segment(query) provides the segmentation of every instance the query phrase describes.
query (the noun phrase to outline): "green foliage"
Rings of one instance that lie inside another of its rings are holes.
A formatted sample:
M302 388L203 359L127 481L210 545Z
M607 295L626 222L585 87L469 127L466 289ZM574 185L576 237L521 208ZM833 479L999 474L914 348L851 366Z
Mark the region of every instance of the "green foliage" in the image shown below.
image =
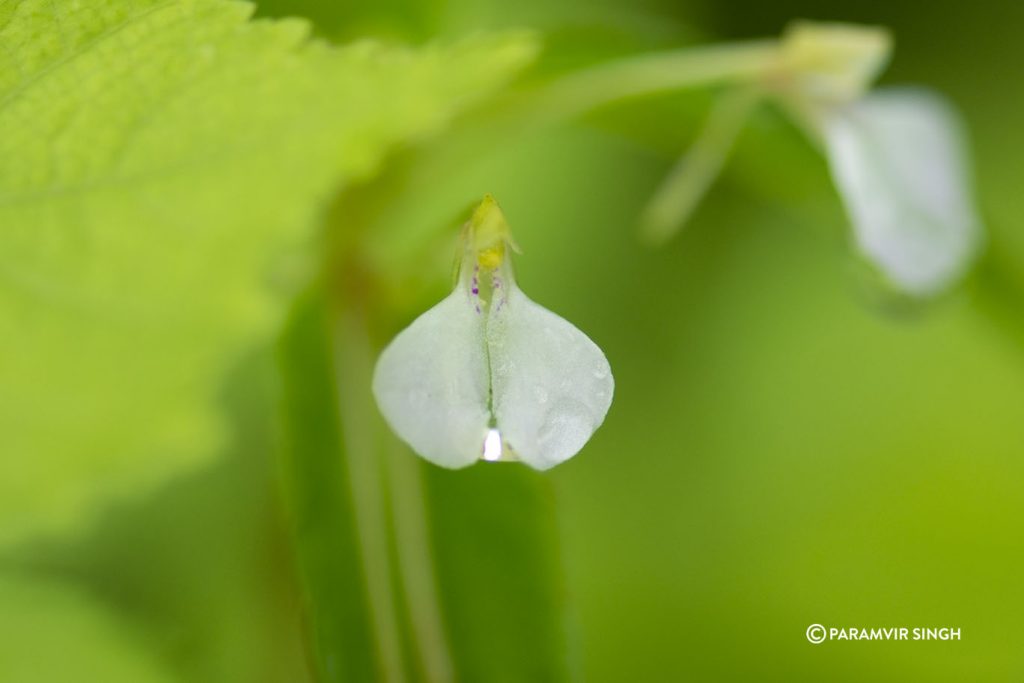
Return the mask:
M83 523L100 500L146 491L170 475L206 463L225 440L217 405L220 383L241 352L268 338L308 264L317 217L332 191L372 172L387 149L437 130L452 113L504 79L533 55L533 42L520 35L413 51L363 43L339 49L307 40L304 22L246 21L251 5L213 0L115 0L68 4L28 0L0 5L0 323L0 425L4 452L0 467L0 541L22 538L27 532L63 530Z
M266 417L273 411L274 365L268 352L247 357L227 380L223 397L233 439L218 461L198 471L174 478L151 494L107 506L88 534L34 542L4 552L2 561L23 573L62 579L93 595L102 596L105 605L147 636L146 643L180 680L225 683L300 683L308 679L301 611L296 603L287 538L278 512L274 424Z
M759 110L736 143L735 156L677 241L657 253L636 245L632 225L708 106L707 93L646 98L606 108L583 124L526 130L513 107L428 146L455 114L503 83L535 50L521 34L411 50L366 42L338 48L310 39L302 21L248 20L249 5L218 0L0 0L0 681L325 681L360 680L561 681L583 669L589 680L1009 680L1021 678L1018 568L1022 564L1021 301L1021 96L999 66L1020 62L1019 9L993 2L937 10L923 23L917 6L854 2L758 4L754 13L711 2L500 3L493 0L267 1L263 12L323 17L318 35L444 35L483 25L533 25L552 29L542 74L695 36L768 36L801 12L891 25L898 40L892 79L936 85L964 108L978 152L979 195L994 238L972 287L902 320L850 292L841 208L820 157L778 114ZM295 308L280 349L281 388L251 372L325 251L317 227L335 228L357 269L338 278L364 294L365 314L392 333L442 296L451 255L447 220L485 191L500 195L526 255L517 274L530 293L581 325L605 349L619 380L619 401L583 455L543 477L511 465L480 465L456 474L431 468L397 445L374 414L367 379L378 337L354 350L337 339L337 291L319 289ZM802 633L811 623L945 625L964 628L963 643L809 645ZM272 393L279 387L287 430L280 472L273 472ZM292 540L282 538L274 486L284 483ZM371 183L389 152L415 144L418 149ZM936 35L973 46L971 50L936 50ZM37 538L90 525L91 533ZM580 624L566 615L570 596Z
M460 680L501 683L566 681L575 678L570 653L571 624L562 578L557 517L550 482L538 473L511 464L485 464L455 472L417 463L425 472L440 590Z
M305 602L309 613L314 661L320 681L373 680L375 661L369 610L359 558L357 532L353 519L352 487L342 442L323 296L307 297L298 305L282 340L280 354L282 373L282 409L287 445L282 461L282 473L298 562L304 578Z

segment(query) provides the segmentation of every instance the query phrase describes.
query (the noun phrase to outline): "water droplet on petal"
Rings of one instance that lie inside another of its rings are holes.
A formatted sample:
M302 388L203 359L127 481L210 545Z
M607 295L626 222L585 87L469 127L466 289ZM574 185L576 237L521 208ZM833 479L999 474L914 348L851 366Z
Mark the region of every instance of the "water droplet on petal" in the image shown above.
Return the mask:
M484 442L482 456L485 461L497 461L501 459L502 453L502 444L499 430L491 428L488 432Z

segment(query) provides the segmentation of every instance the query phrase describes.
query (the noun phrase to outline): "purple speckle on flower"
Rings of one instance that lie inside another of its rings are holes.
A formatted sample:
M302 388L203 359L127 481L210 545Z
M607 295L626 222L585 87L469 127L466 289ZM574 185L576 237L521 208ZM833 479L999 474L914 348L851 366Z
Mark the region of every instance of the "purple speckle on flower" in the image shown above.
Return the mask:
M479 290L477 286L474 286L471 291L474 295L478 295L479 294Z

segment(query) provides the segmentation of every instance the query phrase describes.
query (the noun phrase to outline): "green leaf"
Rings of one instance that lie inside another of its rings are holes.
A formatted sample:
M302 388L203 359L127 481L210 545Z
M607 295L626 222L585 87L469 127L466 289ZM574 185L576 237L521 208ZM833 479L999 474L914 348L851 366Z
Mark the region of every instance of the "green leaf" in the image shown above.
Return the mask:
M286 329L280 348L282 408L286 446L282 460L284 489L295 545L295 553L303 578L307 616L310 621L311 640L318 681L373 681L375 668L367 599L364 590L353 516L352 487L343 452L323 298L316 296L302 299Z
M568 648L570 622L563 588L555 507L549 481L543 475L516 464L481 464L461 471L447 471L422 463L416 463L425 471L443 608L455 650L455 659L461 680L504 683L572 680Z
M0 565L35 575L71 580L89 593L102 596L105 605L144 631L158 649L162 660L184 681L215 681L219 683L301 683L309 680L304 633L296 600L293 566L277 495L275 425L267 417L275 409L276 366L269 350L250 355L227 379L224 394L232 436L230 448L211 466L176 478L148 496L108 505L88 532L69 538L38 540L0 551Z
M119 622L97 601L67 584L6 574L0 576L0 642L0 681L31 681L35 683L77 683L81 681L102 681L106 683L160 683L174 680L126 623Z
M329 196L345 183L372 173L388 149L438 130L457 109L503 81L533 54L533 42L519 34L415 51L362 43L338 49L307 39L302 21L247 21L251 5L217 0L104 0L85 4L29 0L0 5L0 254L0 425L4 456L0 466L0 543L40 530L59 531L78 526L106 498L144 492L169 476L208 461L224 441L225 428L217 409L220 382L241 353L271 336L293 291L308 269L315 225Z
M351 310L333 314L316 292L297 307L280 349L287 447L283 458L287 496L313 637L318 680L561 681L570 678L566 607L551 495L546 477L517 464L481 464L456 473L426 464L398 442L376 413L370 389L373 349Z

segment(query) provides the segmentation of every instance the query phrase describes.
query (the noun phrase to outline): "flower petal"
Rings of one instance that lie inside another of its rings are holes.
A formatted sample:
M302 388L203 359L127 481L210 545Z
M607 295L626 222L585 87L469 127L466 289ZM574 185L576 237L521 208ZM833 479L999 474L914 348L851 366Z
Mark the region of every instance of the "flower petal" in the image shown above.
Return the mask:
M953 110L939 96L919 90L882 90L832 114L825 126L827 152L834 179L850 214L859 250L897 286L920 297L936 293L963 274L978 246L980 231L968 180L959 124Z
M477 312L466 291L461 286L445 299L419 317L396 337L379 357L373 381L373 392L384 417L395 432L419 454L437 465L450 468L466 467L480 458L490 419L488 408L489 383L484 335L484 315Z
M492 305L487 331L492 387L492 407L501 436L518 458L536 469L547 469L575 455L601 424L611 403L614 386L609 364L601 350L584 334L567 321L535 303L512 283L505 299Z

